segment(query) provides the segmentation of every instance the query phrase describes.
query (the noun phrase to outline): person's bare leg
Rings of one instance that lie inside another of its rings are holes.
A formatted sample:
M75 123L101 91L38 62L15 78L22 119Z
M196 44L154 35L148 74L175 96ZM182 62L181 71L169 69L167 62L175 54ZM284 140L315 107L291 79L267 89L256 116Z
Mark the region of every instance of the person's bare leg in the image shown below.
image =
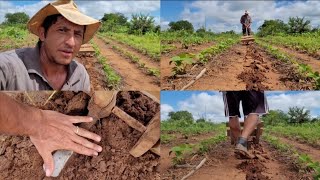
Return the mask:
M240 124L239 121L239 117L237 116L232 116L230 117L229 118L229 126L231 131L231 135L232 134L235 141L236 143L241 134Z
M235 152L237 154L250 159L254 158L254 156L249 152L248 151L248 147L247 140L250 135L254 130L257 124L259 118L258 114L249 114L245 119L244 123L244 127L240 136L238 139L238 144L236 145Z
M246 140L255 129L256 128L259 117L258 114L249 114L245 120L244 122L244 126L243 130L241 134L241 137L246 138Z

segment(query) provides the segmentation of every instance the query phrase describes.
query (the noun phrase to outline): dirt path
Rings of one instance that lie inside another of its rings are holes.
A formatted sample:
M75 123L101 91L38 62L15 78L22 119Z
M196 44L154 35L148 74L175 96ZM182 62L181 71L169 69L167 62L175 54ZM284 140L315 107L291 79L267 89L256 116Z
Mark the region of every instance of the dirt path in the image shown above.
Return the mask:
M302 79L291 64L282 62L271 57L260 47L254 43L246 46L239 44L234 45L227 51L212 58L207 65L198 66L192 70L188 70L188 74L196 76L200 73L202 69L206 68L207 70L204 75L193 84L186 89L191 90L290 90L313 89L311 82L305 81L301 84L300 78ZM166 87L168 89L180 89L189 83L194 78L186 77L184 78L166 78L163 82L162 90Z
M155 61L148 57L144 55L143 55L137 51L137 50L133 48L128 45L126 45L120 42L118 42L107 37L104 37L104 41L105 40L110 43L108 44L112 47L113 45L117 46L122 49L129 52L133 55L139 58L140 62L145 63L145 66L149 68L161 69L160 68L160 63Z
M271 59L267 55L262 52L258 52L263 56L264 61L259 61L251 54L253 46L244 46L240 44L236 44L230 49L226 52L219 55L215 57L210 61L206 67L207 71L204 75L191 86L187 89L194 90L198 89L205 90L242 90L249 89L253 87L264 87L264 89L270 89L283 90L287 89L280 79L280 73L271 66ZM192 78L187 78L181 79L176 80L175 82L177 89L181 88L189 82ZM194 75L196 75L205 67L203 66L191 73ZM242 72L247 72L241 79L239 77ZM258 73L254 71L257 67L257 66L261 68L257 69L262 73Z
M145 74L137 68L137 66L131 62L115 52L114 51L110 45L106 45L103 41L104 40L99 39L96 37L94 37L94 42L98 45L102 55L107 58L108 63L122 78L122 86L121 90L138 90L155 91L159 91L160 89L159 85L156 84L156 78Z
M202 140L207 139L215 135L217 133L215 132L211 132L209 133L203 134L196 136L191 136L187 138L185 138L185 136L180 135L176 135L177 138L175 138L174 142L166 144L162 144L161 146L160 169L160 173L164 175L165 174L170 174L170 172L167 172L169 168L173 166L172 161L173 154L169 155L171 148L177 145L187 143L196 143ZM162 179L165 179L165 177L162 177Z
M91 90L93 91L102 90L108 90L105 72L104 73L102 65L98 62L96 58L92 57L84 56L80 56L82 57L76 57L76 60L82 64L83 64L89 75L90 79Z
M308 154L312 159L313 161L317 161L320 162L320 149L317 149L306 144L300 143L296 141L291 140L286 138L277 136L283 143L292 145L294 147L300 152L304 154Z
M290 179L296 176L288 171L288 167L282 166L284 165L276 160L266 160L265 162L261 162L257 160L252 161L242 160L237 159L234 154L234 147L228 142L224 142L226 143L222 143L208 155L212 163L209 163L203 168L196 172L189 180L203 180L201 179L224 180L233 179L238 180L242 180L246 179L246 176L253 176L253 173L247 171L250 165L251 169L256 168L257 172L261 170L261 176L260 173L256 173L258 179L265 179L265 175L271 179ZM262 143L265 151L273 158L275 158L267 147L266 143ZM247 170L243 171L241 167L246 166Z
M269 159L263 159L265 160L257 159L247 160L237 159L234 153L234 148L229 141L220 143L216 146L206 155L190 162L191 165L199 165L199 159L207 158L206 163L190 177L189 176L188 180L227 180L232 179L236 180L253 179L257 179L261 180L268 179L291 180L297 180L310 175L300 174L294 171L291 166L289 157L285 157L287 162L282 161L283 157L274 149L270 147L266 142L262 142L262 146L259 146ZM190 168L171 168L166 171L171 173L169 174L165 174L164 179L170 179L170 175L176 179L180 179L184 176L188 174L191 170Z
M208 42L197 46L192 46L188 49L182 49L180 48L170 52L161 54L161 80L162 84L165 83L166 79L170 76L172 75L171 70L174 65L172 64L170 65L169 63L172 57L181 53L186 52L193 53L197 53L201 51L214 45L216 43L212 42Z

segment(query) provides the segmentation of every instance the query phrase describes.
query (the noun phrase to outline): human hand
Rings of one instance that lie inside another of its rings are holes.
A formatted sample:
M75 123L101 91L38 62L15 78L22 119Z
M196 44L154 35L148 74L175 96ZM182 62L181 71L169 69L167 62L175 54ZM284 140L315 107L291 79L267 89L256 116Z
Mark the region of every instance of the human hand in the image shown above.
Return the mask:
M53 159L52 152L56 150L62 150L60 149L70 150L80 154L91 156L96 155L102 151L102 147L87 140L86 138L99 142L102 138L98 135L81 128L77 128L73 123L90 122L93 120L91 117L77 116L70 116L59 113L54 111L46 110L41 110L40 121L34 128L35 133L30 136L31 141L35 146L39 153L43 159L46 176L51 176L54 169L54 163Z

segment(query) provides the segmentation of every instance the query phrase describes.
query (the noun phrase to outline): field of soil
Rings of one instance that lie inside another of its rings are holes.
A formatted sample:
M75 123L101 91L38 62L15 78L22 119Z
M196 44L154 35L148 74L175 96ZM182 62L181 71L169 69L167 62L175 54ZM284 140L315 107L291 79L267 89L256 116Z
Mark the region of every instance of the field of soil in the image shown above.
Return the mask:
M231 48L224 52L211 58L207 64L187 67L187 74L194 77L184 77L180 78L171 76L169 72L171 68L164 60L162 70L168 71L168 73L162 73L162 90L180 90L186 85L205 68L207 69L204 75L193 84L186 89L191 90L308 90L313 89L313 85L311 81L305 77L301 77L292 64L283 62L274 58L258 45L255 43L251 43L248 45L243 45L239 43L232 46ZM318 63L309 59L305 59L304 62L312 65Z
M140 157L136 158L129 154L130 150L141 137L142 133L132 128L114 114L111 115L98 121L90 130L100 135L102 139L99 145L103 147L103 151L98 156L92 157L76 154L70 159L68 163L60 174L56 179L160 179L159 169L160 157L149 151ZM43 161L36 149L27 136L8 136L0 135L0 177L6 179L52 179L46 177L42 167ZM87 115L88 112L87 107L90 96L81 92L77 93L71 92L59 92L54 95L46 105L42 105L51 93L47 92L30 92L28 95L20 93L9 93L19 101L28 104L32 104L42 109L53 109L62 113L72 115ZM128 91L130 92L119 92L117 96L116 106L121 109L134 118L142 122L145 126L160 109L160 105L144 94L140 92Z
M203 155L194 155L186 160L187 166L197 166L202 159L206 158L206 161L203 166L187 179L190 180L230 180L228 179L243 180L245 179L250 180L258 179L265 180L277 179L286 180L301 180L299 179L309 180L313 179L311 173L301 171L292 156L281 153L266 142L262 140L259 145L253 145L250 151L255 155L255 159L242 159L235 156L234 151L234 146L228 140L215 145L210 150L210 151ZM193 169L189 167L182 167L174 166L170 160L174 157L173 153L169 155L170 150L172 147L182 143L197 143L192 140L186 140L183 142L180 140L173 140L173 141L161 146L161 161L160 170L162 179L167 180L176 179L180 179L188 174ZM207 136L200 135L199 141L208 138L213 135L209 135ZM305 149L311 148L305 145ZM316 150L320 155L320 149ZM197 136L192 138L197 139Z
M89 75L90 79L91 92L92 91L97 91L106 90L110 89L108 87L106 76L102 66L95 57L91 54L78 54L78 57L77 55L76 60L82 64L83 64Z
M129 47L120 43L107 39L108 43L99 38L95 37L94 41L98 46L100 50L102 55L107 58L107 62L117 73L117 74L121 76L122 80L120 87L121 90L139 90L156 91L160 91L160 83L159 79L153 76L147 74L129 59L125 57L111 47L115 45L122 49L134 54L135 55L139 56L141 61L146 64L146 67L157 68L159 69L159 63L154 62L144 55L141 54Z

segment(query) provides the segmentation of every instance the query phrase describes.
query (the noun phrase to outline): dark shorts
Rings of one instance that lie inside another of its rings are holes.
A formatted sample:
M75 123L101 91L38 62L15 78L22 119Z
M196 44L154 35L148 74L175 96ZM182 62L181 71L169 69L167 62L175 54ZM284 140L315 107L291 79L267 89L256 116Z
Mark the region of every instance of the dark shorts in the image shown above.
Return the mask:
M251 113L264 114L268 112L268 107L264 92L256 91L226 91L228 92L223 92L223 96L225 108L225 113L226 117L235 116L241 117L239 107L240 109L240 101L242 102L243 114L246 116L250 114Z
M246 28L242 28L243 35L246 35ZM247 28L248 34L249 35L251 35L251 28Z

